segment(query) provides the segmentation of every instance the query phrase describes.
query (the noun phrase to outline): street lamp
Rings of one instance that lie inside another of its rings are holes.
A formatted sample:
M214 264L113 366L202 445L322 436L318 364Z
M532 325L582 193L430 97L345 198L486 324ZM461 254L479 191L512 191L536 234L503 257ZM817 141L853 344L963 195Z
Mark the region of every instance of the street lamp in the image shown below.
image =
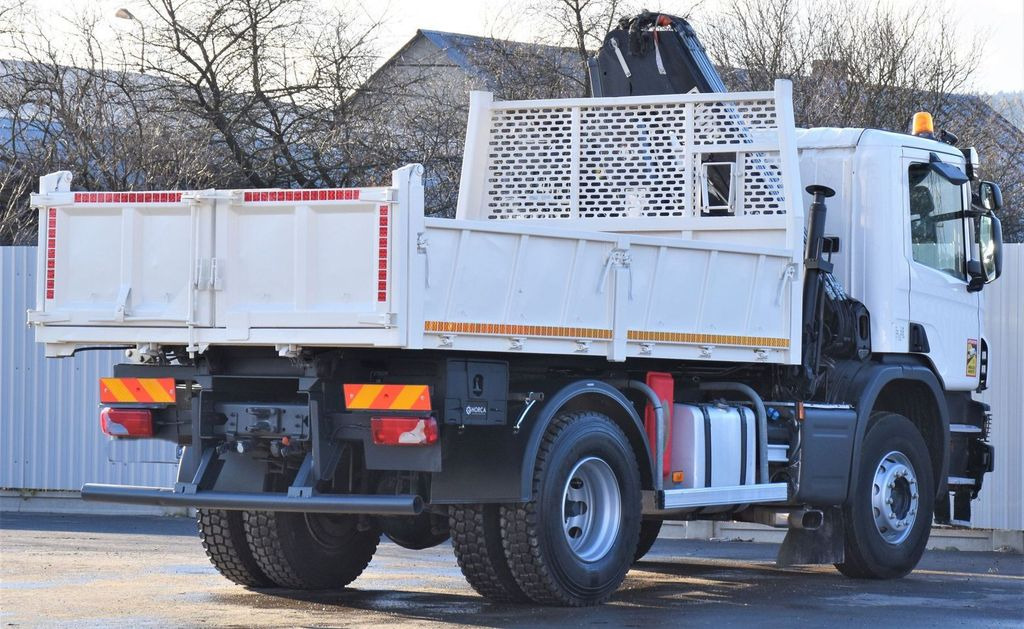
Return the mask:
M126 8L121 8L116 11L115 16L117 18L136 22L140 27L142 39L142 44L140 64L140 73L145 73L145 51L146 41L144 24Z

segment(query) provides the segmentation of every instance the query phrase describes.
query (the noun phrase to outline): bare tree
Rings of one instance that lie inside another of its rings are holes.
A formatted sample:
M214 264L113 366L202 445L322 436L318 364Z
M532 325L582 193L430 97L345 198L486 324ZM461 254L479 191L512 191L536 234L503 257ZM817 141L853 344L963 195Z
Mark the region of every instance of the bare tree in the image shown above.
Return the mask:
M591 95L591 88L587 79L587 61L591 54L599 48L608 32L613 29L620 19L637 13L637 7L629 0L533 0L528 6L524 15L534 23L540 36L539 41L560 46L569 47L575 50L581 70L583 92L586 97Z
M345 182L351 172L346 157L344 127L351 112L345 103L352 90L368 75L377 57L371 43L377 24L359 26L343 12L314 16L315 5L305 0L222 0L205 4L178 0L149 0L147 14L148 68L165 82L164 89L183 109L209 124L249 185L257 187L280 185L334 185Z
M710 15L699 24L703 41L731 90L767 90L777 77L793 80L795 109L798 126L864 127L904 132L914 111L926 110L933 112L938 123L959 136L961 145L977 144L983 151L987 176L1003 183L1007 208L1003 218L1007 240L1024 239L1024 221L1014 209L1024 202L1024 134L968 90L981 58L981 41L964 39L961 27L939 7L926 12L912 6L900 11L887 3L829 3L806 0L729 0L719 14Z
M0 237L3 242L29 242L35 234L36 213L28 206L28 196L40 174L58 170L71 170L77 187L108 190L153 189L208 185L222 170L208 148L207 133L181 112L156 97L155 85L131 70L124 49L100 43L96 36L99 15L84 13L61 25L29 19L8 40L20 59L2 62L0 80L0 113L3 133L0 137L0 202L3 208ZM52 36L56 26L64 27L59 36Z
M942 108L955 90L962 90L970 81L980 60L980 46L963 41L955 23L941 11L922 12L913 6L901 11L887 4L833 3L813 3L806 0L729 0L722 12L704 21L702 38L717 64L722 67L727 84L734 89L770 89L775 78L788 78L794 81L798 123L825 126L858 126L902 130L915 107Z

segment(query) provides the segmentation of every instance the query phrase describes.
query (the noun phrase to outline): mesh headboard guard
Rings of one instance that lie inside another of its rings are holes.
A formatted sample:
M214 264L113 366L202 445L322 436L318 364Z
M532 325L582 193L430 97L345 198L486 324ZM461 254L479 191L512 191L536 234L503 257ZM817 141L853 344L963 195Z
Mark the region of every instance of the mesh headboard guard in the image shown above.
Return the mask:
M781 221L801 203L790 82L778 81L774 92L692 94L631 97L495 102L488 92L472 92L457 218L484 220L553 220L570 223L602 222L601 230L619 231L605 219L620 219L622 230L678 229L678 220L726 216L733 219L776 217Z

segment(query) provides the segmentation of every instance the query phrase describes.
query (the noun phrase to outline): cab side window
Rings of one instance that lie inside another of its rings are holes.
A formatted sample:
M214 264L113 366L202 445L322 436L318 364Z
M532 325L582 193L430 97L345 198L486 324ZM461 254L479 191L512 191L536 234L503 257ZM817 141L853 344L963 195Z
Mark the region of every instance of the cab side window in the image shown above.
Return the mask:
M962 192L961 187L951 183L931 170L927 164L914 164L909 167L909 193L912 248L913 260L922 264L961 279L966 279L966 262L963 221L964 217Z

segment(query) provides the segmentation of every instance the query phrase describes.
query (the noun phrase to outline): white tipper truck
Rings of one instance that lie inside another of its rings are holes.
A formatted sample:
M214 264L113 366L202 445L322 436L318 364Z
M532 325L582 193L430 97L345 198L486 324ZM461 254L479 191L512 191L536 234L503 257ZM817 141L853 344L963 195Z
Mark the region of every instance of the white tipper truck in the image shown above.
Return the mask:
M488 599L567 605L596 604L610 597L668 520L741 520L789 527L780 563L831 563L851 578L895 578L911 572L922 555L933 522L963 522L992 462L987 407L970 396L985 387L987 352L982 328L983 286L999 275L999 186L978 179L977 154L931 138L924 116L917 135L858 129L796 129L790 83L780 80L771 92L686 94L504 102L473 92L456 218L425 218L420 166L396 170L390 186L358 189L125 192L72 191L69 173L46 175L34 200L41 218L37 305L27 316L50 357L98 347L125 347L128 360L100 383L102 429L114 439L164 439L184 446L176 484L165 488L87 484L85 500L197 507L200 535L211 561L226 578L250 587L343 588L367 568L382 534L405 548L424 549L449 539L469 584Z

